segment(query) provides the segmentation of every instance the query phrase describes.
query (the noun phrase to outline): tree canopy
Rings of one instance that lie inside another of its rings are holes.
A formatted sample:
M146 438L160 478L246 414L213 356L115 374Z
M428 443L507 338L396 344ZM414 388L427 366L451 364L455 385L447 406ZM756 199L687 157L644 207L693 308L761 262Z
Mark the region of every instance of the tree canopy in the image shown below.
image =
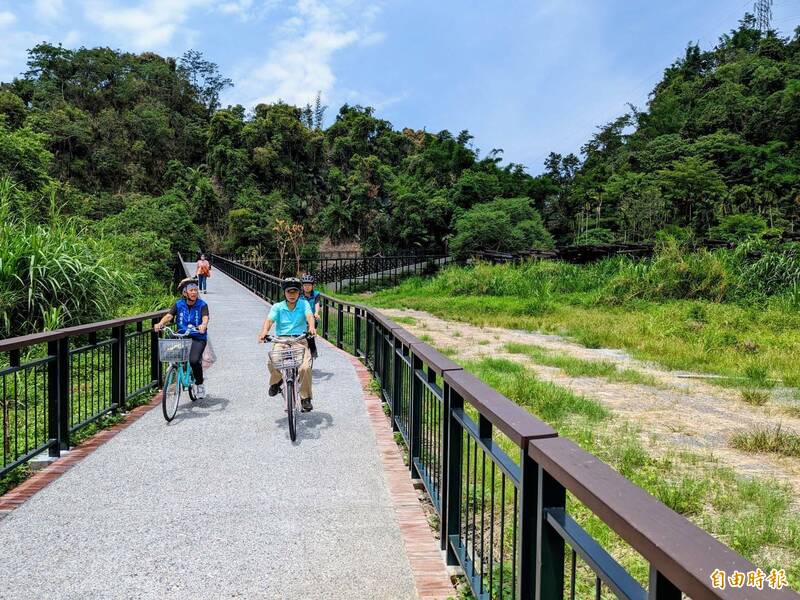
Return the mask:
M129 220L132 231L151 232L174 248L177 236L188 246L230 251L271 250L276 218L304 224L308 243L354 243L371 252L413 248L442 251L451 243L456 251L579 243L650 241L665 227L683 227L694 236L729 238L763 223L770 231L794 230L800 215L800 31L789 38L759 31L750 15L708 51L690 43L682 56L666 69L644 110L635 108L599 128L577 155L550 154L540 175L531 176L521 164L502 164L500 149L481 156L467 130L456 133L395 128L370 107L343 105L326 126L326 109L319 98L301 108L284 103L260 104L249 113L243 106L220 107L221 93L233 83L199 52L189 51L178 59L99 48L70 49L41 43L30 50L26 71L12 82L0 84L0 174L12 177L17 195L31 203L55 190L65 211L94 222L102 235L120 235Z

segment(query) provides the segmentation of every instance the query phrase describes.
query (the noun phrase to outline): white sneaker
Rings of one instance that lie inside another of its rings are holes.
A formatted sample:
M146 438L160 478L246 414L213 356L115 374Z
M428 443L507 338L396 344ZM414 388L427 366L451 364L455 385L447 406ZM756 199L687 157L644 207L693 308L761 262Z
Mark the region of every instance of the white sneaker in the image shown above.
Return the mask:
M195 394L198 400L206 397L206 393L205 386L201 384L200 385L196 385L195 390Z

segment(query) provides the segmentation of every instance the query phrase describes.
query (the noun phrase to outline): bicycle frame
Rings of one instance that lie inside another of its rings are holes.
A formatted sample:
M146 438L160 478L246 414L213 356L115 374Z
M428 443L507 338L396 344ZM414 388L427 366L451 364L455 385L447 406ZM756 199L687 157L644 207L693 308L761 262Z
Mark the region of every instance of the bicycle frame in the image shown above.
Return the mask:
M297 383L299 378L299 368L295 367L288 369L276 369L280 372L284 382ZM296 385L292 387L295 391L294 405L299 405L299 389ZM283 392L285 395L286 386L282 387Z
M188 362L170 363L176 365L178 374L177 377L177 382L179 382L184 389L188 389L190 385L194 384L194 378L189 363Z
M165 374L165 378L162 396L162 409L167 422L171 422L177 411L182 390L187 390L192 401L196 400L192 387L195 382L191 367L187 359L183 361L170 361ZM166 334L173 338L184 338L188 336L188 332L185 334L176 334L172 328L164 328ZM168 403L168 399L172 399L172 403ZM169 390L174 385L173 391Z
M297 437L297 418L301 410L300 394L298 386L299 381L299 367L281 368L277 368L273 362L272 366L281 373L284 384L281 388L281 393L286 408L290 439L294 442ZM274 338L267 336L265 340L288 347L298 344L307 337L294 338L284 337ZM292 398L288 398L289 389L291 389ZM304 349L307 353L308 348Z

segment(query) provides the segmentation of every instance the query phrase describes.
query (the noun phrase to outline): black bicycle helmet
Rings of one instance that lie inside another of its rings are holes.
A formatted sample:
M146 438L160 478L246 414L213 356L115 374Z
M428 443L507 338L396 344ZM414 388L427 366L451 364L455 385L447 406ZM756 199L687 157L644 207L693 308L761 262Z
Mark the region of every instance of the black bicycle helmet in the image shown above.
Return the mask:
M193 277L187 277L180 281L178 285L178 290L181 294L187 286L191 284L195 286L199 285L197 278Z
M285 291L290 289L294 289L300 291L302 286L300 279L293 277L289 277L284 279L282 283L282 289Z
M309 273L305 273L301 278L301 281L303 284L308 283L314 284L315 283L315 279L313 275Z

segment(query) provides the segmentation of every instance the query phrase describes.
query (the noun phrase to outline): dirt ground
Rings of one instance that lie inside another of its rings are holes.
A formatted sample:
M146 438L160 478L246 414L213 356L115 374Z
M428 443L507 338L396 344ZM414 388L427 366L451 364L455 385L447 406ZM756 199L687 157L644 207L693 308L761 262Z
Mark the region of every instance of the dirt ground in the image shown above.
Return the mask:
M486 357L503 358L520 363L534 370L541 379L567 388L574 393L595 399L619 416L640 427L642 440L651 450L686 449L731 467L741 474L773 477L791 484L800 498L800 460L771 454L756 454L739 451L730 447L730 439L735 433L761 426L773 426L779 423L784 430L800 432L800 420L781 413L781 405L789 401L778 390L765 406L753 406L743 401L738 390L725 388L709 383L706 375L670 370L632 358L623 351L607 349L589 349L559 336L490 327L482 327L442 319L421 311L385 309L381 311L389 317L412 317L416 323L402 325L417 336L425 334L432 339L431 345L441 350L447 350L460 360L480 359ZM503 349L508 342L531 344L548 351L570 355L584 360L613 362L621 369L632 369L656 379L658 385L648 385L614 382L598 377L570 377L558 368L537 364L529 356L509 353Z

